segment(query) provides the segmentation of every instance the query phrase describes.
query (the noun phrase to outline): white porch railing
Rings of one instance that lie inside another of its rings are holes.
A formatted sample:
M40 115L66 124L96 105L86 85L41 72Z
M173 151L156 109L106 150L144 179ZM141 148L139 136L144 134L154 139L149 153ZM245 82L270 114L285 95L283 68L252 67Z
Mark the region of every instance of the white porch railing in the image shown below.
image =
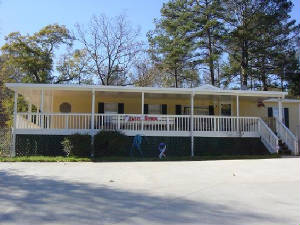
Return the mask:
M198 131L203 132L207 131L220 132L235 132L239 133L246 132L257 132L258 130L258 122L257 122L259 118L255 117L238 117L226 116L228 117L222 116L194 116L194 131Z
M85 130L91 130L91 114L75 113L17 113L17 121L16 128L19 129L63 129L80 130L84 129Z
M190 136L192 131L194 136L233 136L238 137L242 136L255 137L261 137L263 142L270 152L278 152L278 138L266 124L259 117L242 117L220 116L193 116L193 131L191 128L191 115L152 115L130 114L95 114L94 121L94 127L92 127L92 114L84 113L17 113L17 120L16 129L50 130L52 131L56 130L69 132L87 132L91 130L119 130L131 135L142 133L146 135L165 136Z
M276 131L278 136L288 147L295 155L299 154L298 144L298 140L296 136L280 121L277 117L275 117L276 125Z
M279 139L278 138L266 123L260 118L258 120L258 131L260 135L261 139L261 140L269 151L272 153L278 153L279 147L278 143Z
M100 130L104 129L109 130L119 130L140 131L190 131L190 115L151 115L129 114L95 114L95 129Z

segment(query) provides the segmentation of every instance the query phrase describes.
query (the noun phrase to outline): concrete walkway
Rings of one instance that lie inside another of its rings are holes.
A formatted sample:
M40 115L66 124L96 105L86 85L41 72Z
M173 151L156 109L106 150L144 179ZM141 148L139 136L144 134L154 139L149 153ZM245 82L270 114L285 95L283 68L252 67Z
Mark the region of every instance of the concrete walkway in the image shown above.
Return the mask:
M87 225L110 224L146 225L151 224L169 224L241 225L267 225L271 224L286 225L296 225L300 223L300 207L299 158L287 158L285 159L247 160L189 162L148 162L126 163L0 163L0 224L40 225L49 224L83 224Z

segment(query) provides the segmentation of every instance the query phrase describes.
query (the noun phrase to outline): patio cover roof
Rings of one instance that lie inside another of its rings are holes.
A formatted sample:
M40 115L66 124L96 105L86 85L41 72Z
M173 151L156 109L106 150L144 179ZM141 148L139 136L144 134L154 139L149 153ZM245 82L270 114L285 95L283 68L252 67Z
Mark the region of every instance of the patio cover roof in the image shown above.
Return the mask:
M94 90L96 91L119 92L149 93L174 94L191 94L193 93L199 95L217 95L246 96L267 97L280 98L284 98L288 94L287 92L271 91L264 91L242 90L229 90L223 89L206 84L199 87L193 88L171 88L149 87L121 86L115 86L93 85L88 85L66 84L43 84L21 83L5 83L6 87L14 91L18 91L20 94L25 95L29 92L35 91L39 92L43 89L49 91L90 91Z

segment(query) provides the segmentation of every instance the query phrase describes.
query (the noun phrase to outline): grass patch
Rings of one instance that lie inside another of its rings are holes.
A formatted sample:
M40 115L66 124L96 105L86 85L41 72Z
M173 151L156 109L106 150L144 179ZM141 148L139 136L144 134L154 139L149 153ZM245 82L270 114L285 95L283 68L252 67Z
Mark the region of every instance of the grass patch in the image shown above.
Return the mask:
M86 158L70 157L56 156L58 157L44 156L24 156L20 157L12 157L14 158L6 157L0 157L0 162L90 162L91 160L90 158Z
M29 156L9 158L10 157L0 157L0 162L145 162L150 161L148 162L163 161L198 161L221 160L232 160L255 159L261 159L280 158L281 156L277 154L272 154L270 155L230 155L208 156L196 156L192 158L188 156L182 157L167 157L166 159L152 158L142 158L120 157L112 157L90 158L68 157L57 156L59 157L41 156Z

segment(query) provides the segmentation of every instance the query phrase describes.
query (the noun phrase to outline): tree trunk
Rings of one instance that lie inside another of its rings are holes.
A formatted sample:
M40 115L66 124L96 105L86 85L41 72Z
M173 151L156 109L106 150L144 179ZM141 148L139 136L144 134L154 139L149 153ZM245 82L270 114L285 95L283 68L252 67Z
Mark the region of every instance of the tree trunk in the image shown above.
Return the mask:
M213 53L213 51L212 40L210 28L207 28L207 32L205 33L207 33L208 41L209 57L209 65L210 73L211 83L214 87L215 83L214 68ZM210 17L211 16L207 15L207 21L210 21ZM206 8L208 8L208 1L206 1Z
M246 87L247 87L248 75L248 44L247 40L244 40L243 43L242 48L242 52L241 69L241 76L242 74L241 80L242 80L241 84Z
M178 79L177 70L176 68L174 72L175 82L175 88L178 88Z
M263 56L262 63L262 75L261 79L263 86L263 91L268 91L267 81L265 67L265 59Z

